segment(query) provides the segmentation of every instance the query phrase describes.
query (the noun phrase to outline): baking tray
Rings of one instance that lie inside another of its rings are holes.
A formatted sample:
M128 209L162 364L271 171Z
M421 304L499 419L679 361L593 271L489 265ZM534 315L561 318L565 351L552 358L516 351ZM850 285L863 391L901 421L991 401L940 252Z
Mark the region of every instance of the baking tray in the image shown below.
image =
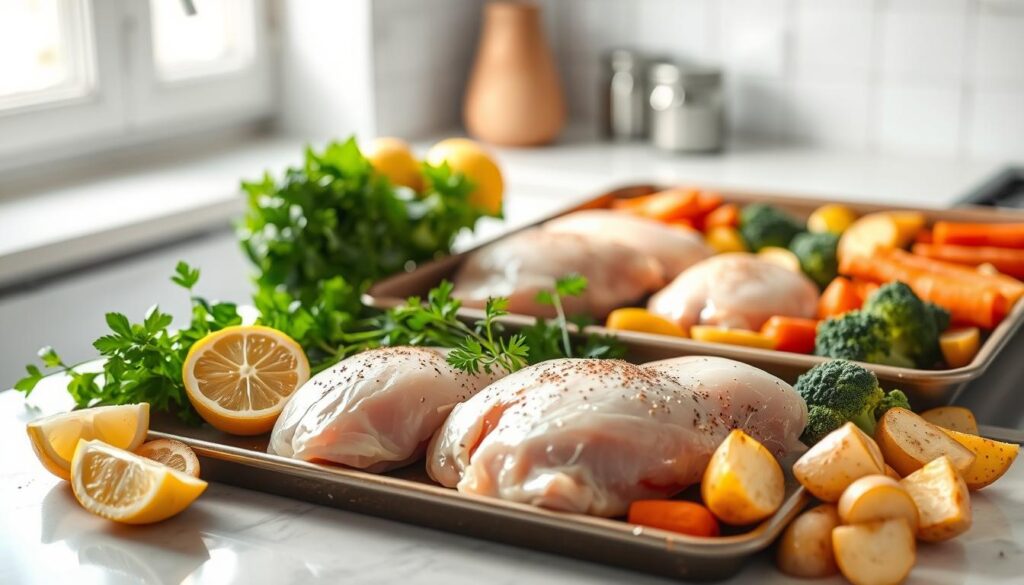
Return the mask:
M235 437L208 427L187 427L166 416L153 422L158 431L149 431L149 440L160 438L176 439L189 445L199 457L202 479L232 485L350 511L656 575L689 580L722 580L736 573L748 557L770 546L794 517L805 507L811 499L787 472L787 497L777 514L748 531L711 538L696 537L630 524L624 521L548 510L493 498L463 494L432 482L426 474L424 460L387 474L373 474L337 466L317 464L265 453L269 437Z
M951 404L967 383L982 375L1024 321L1024 302L1018 302L1004 320L990 333L972 362L960 368L940 370L926 370L871 364L863 364L876 374L885 388L898 388L906 392L915 410ZM792 383L800 375L827 358L800 354L704 342L651 334L619 331L614 333L630 345L628 360L641 362L683 355L713 355L735 359L766 370ZM380 308L388 308L404 303L409 296L422 296L444 279L451 279L459 266L473 249L425 264L412 271L392 276L375 283L365 294L364 303ZM842 202L859 214L890 210L912 210L922 212L929 222L943 220L998 223L1024 222L1024 211L975 206L967 206L949 209L934 209L849 202ZM797 198L765 193L716 190L726 201L741 204L758 201L770 203L804 219L817 207L837 200L820 198ZM608 207L613 199L645 195L665 188L648 184L626 186L596 196L579 205L510 232L502 237L533 227L550 219L576 210ZM533 316L511 315L502 319L512 329L534 323ZM482 311L467 308L460 311L467 318L476 319L482 317ZM599 333L611 333L606 328L595 326L588 330Z

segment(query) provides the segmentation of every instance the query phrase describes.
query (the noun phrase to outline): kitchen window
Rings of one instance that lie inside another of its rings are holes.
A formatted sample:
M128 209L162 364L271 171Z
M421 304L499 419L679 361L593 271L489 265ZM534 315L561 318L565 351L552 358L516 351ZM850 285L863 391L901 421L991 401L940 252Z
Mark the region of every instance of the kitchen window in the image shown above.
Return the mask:
M0 55L4 55L0 78L0 170L203 130L243 125L272 114L266 0L247 0L5 0L0 3Z

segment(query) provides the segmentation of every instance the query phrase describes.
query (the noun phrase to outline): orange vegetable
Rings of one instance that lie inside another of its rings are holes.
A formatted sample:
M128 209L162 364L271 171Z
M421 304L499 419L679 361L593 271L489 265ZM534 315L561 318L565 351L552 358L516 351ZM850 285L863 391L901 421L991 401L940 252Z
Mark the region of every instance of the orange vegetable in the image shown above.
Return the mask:
M840 273L880 282L899 280L909 285L920 298L936 303L950 311L954 322L974 325L990 329L1000 322L1008 310L1007 299L998 287L987 277L972 270L973 278L964 278L960 271L968 269L962 266L929 259L897 249L888 250L877 248L871 256L853 255L842 258L840 262Z
M899 250L897 255L901 261L909 265L932 271L941 272L962 279L966 279L983 282L996 289L1003 295L1011 306L1024 295L1024 283L1013 277L1003 274L997 274L985 273L970 267L942 260L929 258Z
M1024 248L1024 223L1007 223L1003 224L983 223L964 223L940 221L935 223L933 228L934 234L934 243L939 244L954 244L980 246L991 246L1013 248Z
M663 222L670 222L681 219L688 219L698 215L700 211L699 192L694 189L686 189L677 188L662 191L649 195L614 201L613 208Z
M826 288L820 296L818 306L818 318L823 319L830 318L861 307L863 300L852 281L842 276L835 278Z
M712 325L693 325L690 329L690 338L699 341L734 345L765 349L774 349L774 340L763 335L759 332L742 329L733 329Z
M687 501L659 500L638 500L631 504L628 515L628 522L634 524L667 530L698 537L714 537L720 534L719 523L711 512L703 505Z
M873 293L881 286L878 283L857 278L853 278L851 281L858 297L860 298L861 304Z
M973 360L980 348L980 333L977 327L967 327L947 330L940 335L940 346L946 364L951 368L959 368L967 365Z
M762 326L761 333L766 336L775 340L775 350L808 354L813 353L818 320L783 316L773 316Z
M987 263L992 265L1000 272L1018 278L1024 277L1024 249L994 247L990 246L970 246L947 244L938 244L916 243L912 249L914 254L955 263L976 266Z
M722 205L710 212L705 218L704 225L705 229L710 229L716 227L734 227L738 226L739 220L739 207L735 204L729 204Z
M923 229L917 233L914 239L915 243L930 244L934 242L934 237L932 231L927 229Z

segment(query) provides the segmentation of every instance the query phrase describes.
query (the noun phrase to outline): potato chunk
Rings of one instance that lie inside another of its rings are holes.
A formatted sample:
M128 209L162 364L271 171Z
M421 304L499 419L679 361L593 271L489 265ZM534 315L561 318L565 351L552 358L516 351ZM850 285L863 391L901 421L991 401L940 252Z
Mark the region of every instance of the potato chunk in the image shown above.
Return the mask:
M884 475L869 475L856 480L845 490L838 503L838 512L843 524L857 524L899 518L905 518L912 530L916 532L919 521L919 514L914 501L898 481Z
M835 506L830 504L822 504L800 514L787 528L780 541L776 558L778 568L787 575L803 578L824 578L835 574L839 571L835 561L832 543L832 530L840 524L840 519Z
M971 466L975 458L971 451L951 438L938 427L928 422L919 416L904 408L890 408L880 419L874 435L887 464L891 466L902 476L907 476L936 458L944 455L948 456L956 469L962 472Z
M923 541L936 542L951 539L968 530L972 522L969 491L966 484L947 456L941 456L905 478L900 482L914 501L919 513L919 523L916 536Z
M913 532L904 518L898 518L890 520L838 527L833 530L832 539L835 557L841 573L854 585L896 585L904 581L913 567L916 559L916 545Z
M1001 477L1011 466L1019 451L1019 445L1015 444L996 441L975 435L944 429L946 433L959 443L975 453L975 459L972 465L961 473L969 489L976 490L986 487Z
M978 424L972 411L966 408L957 406L947 406L930 409L920 413L921 418L941 428L975 435L979 434Z
M793 473L797 480L818 499L827 502L837 502L842 494L851 483L864 476L884 473L884 462L878 447L871 438L852 423L847 423L828 435L808 450L793 466Z
M783 503L785 492L784 476L781 467L769 450L739 429L732 431L713 454L703 476L701 491L705 504L715 516L725 523L736 525L745 525L760 521L774 514Z

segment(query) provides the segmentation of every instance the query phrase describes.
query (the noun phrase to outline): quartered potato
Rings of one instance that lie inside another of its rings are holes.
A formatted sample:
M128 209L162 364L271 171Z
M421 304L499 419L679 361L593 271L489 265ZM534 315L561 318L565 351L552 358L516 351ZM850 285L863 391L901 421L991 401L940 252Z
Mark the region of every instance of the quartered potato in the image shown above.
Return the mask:
M760 443L739 429L732 431L714 453L705 471L701 486L701 492L705 504L717 518L728 524L745 525L760 521L774 514L783 503L785 488L782 469L772 454Z
M970 498L967 486L947 456L941 456L906 477L900 482L914 501L919 513L919 523L916 536L923 541L936 542L951 539L968 530L972 522Z
M950 430L975 435L979 435L978 425L975 417L972 411L966 408L957 406L945 406L927 410L920 413L921 418L937 426Z
M897 518L889 520L837 527L833 530L832 537L833 548L837 564L844 577L855 585L896 585L904 581L914 566L916 554L916 545L913 532L905 519Z
M899 474L905 477L936 458L944 455L948 456L955 468L962 472L969 468L976 458L971 451L951 438L939 428L909 410L897 407L889 409L880 419L876 428L875 438L887 464L891 465Z
M802 513L789 525L781 538L777 552L776 560L778 568L787 575L803 578L823 578L836 574L838 570L833 552L832 539L832 531L841 523L836 507L831 504L822 504Z
M843 524L856 524L900 518L904 518L915 533L919 522L919 514L913 499L899 482L885 475L872 475L863 477L855 481L845 490L838 503L838 514Z
M817 498L826 502L837 502L850 484L864 476L884 473L884 463L882 455L874 440L852 423L847 423L828 435L808 450L793 466L793 473L797 480Z
M837 253L839 258L859 256L870 256L878 248L889 249L906 247L924 226L926 220L921 213L909 211L888 211L868 214L858 219L843 232L838 245Z
M986 487L1001 477L1011 466L1019 451L1019 445L1015 444L996 441L975 435L944 429L948 435L975 454L974 462L961 474L969 489L976 490Z

